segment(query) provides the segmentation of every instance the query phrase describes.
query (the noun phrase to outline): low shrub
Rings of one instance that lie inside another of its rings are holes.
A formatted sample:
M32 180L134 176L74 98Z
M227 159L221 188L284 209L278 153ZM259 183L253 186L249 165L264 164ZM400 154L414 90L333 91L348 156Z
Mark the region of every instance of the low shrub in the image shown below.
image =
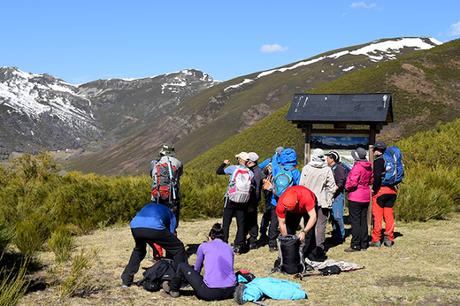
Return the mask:
M52 233L50 238L48 241L48 246L51 251L55 254L55 258L58 263L67 262L71 257L71 253L74 246L74 239L71 233L67 228L63 227L59 227Z
M458 169L450 169L439 166L428 172L423 166L419 165L407 170L407 179L401 186L400 191L395 209L395 214L398 219L406 221L426 221L432 219L438 219L445 218L450 212L454 211L459 204L460 184L460 177Z
M30 257L34 257L37 252L41 249L44 242L48 239L49 235L49 231L48 227L49 225L46 214L40 215L36 213L24 220L19 222L16 226L15 231L14 242L18 249L25 255Z
M82 249L81 252L72 259L71 269L69 273L60 285L59 288L59 296L61 300L74 296L78 294L84 294L86 290L91 290L91 285L90 285L88 272L91 268L91 258L97 254L92 254L86 253Z

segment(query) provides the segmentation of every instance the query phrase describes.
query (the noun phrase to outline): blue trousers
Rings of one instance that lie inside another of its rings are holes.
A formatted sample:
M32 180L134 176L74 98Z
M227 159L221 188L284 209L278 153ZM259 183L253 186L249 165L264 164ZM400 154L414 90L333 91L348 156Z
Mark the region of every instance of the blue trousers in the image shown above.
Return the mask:
M333 200L332 207L332 215L333 219L332 222L333 230L332 234L333 238L337 239L338 240L342 240L345 236L345 231L343 218L344 208L344 195L345 194L341 193Z

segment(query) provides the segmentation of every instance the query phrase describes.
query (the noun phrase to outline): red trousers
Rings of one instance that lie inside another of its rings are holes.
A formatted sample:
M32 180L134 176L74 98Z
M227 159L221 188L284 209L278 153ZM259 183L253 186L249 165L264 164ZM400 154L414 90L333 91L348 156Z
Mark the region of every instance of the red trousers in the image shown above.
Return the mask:
M381 240L382 222L382 218L385 222L385 235L390 241L394 241L394 225L395 227L393 207L396 199L396 191L393 187L382 186L377 194L372 197L372 212L374 223L372 234L372 242L378 242Z

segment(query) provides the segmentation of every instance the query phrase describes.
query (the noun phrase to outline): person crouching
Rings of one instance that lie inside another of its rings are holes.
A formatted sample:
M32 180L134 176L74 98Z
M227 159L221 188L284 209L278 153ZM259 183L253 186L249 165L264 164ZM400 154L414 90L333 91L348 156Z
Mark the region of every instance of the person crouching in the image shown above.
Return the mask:
M198 298L206 301L221 300L232 298L237 284L234 272L234 254L232 248L222 240L224 237L224 231L220 223L214 224L209 233L208 242L204 242L198 247L196 262L194 267L184 263L179 264L176 275L170 282L163 283L163 289L173 297L178 297L180 287L184 281L190 284ZM204 276L199 275L203 266L204 261Z
M295 235L301 220L303 217L304 226L298 236L301 242L303 242L303 253L305 258L316 248L315 233L315 226L317 219L317 200L315 194L307 188L303 186L291 186L281 196L278 201L276 212L278 218L280 233L282 236L291 235Z
M135 246L132 252L130 259L121 276L123 287L128 287L132 285L134 276L137 272L141 262L144 258L146 254L146 247L148 243L153 248L154 243L165 249L167 256L174 260L176 265L188 261L183 243L174 235L176 227L176 219L173 213L166 204L160 203L152 202L145 205L132 220L130 224L132 234L135 242Z

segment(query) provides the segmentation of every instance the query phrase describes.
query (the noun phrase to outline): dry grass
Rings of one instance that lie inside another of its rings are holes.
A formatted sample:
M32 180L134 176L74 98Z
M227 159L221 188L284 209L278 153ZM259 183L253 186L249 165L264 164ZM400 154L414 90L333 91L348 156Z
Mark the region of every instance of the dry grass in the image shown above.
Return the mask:
M326 277L318 276L302 280L303 287L308 293L310 299L297 302L276 301L266 300L268 305L302 305L306 304L325 305L359 305L426 304L433 305L460 304L460 270L459 266L460 248L458 234L460 230L460 215L456 214L448 221L436 221L423 223L397 224L397 231L403 235L398 237L393 248L368 249L368 251L349 254L343 251L347 245L338 246L330 250L328 254L330 258L356 262L365 266L363 270ZM79 252L81 247L98 249L98 255L94 260L93 269L89 272L93 287L98 289L82 297L72 297L63 302L67 305L103 305L107 304L128 305L196 305L204 303L191 296L183 296L174 300L162 292L150 293L134 286L127 289L121 289L119 277L128 259L134 244L128 226L111 228L97 231L91 235L79 237L76 242L78 249L74 252ZM236 257L235 268L248 268L258 276L267 276L276 256L265 248ZM216 219L192 222L182 222L179 231L179 237L188 245L202 242L211 226ZM30 293L22 299L22 305L43 305L58 304L58 287L55 283L44 291ZM41 253L41 259L48 267L36 275L47 278L55 265L52 253ZM234 304L232 300L218 303L206 303L212 305L229 305ZM274 273L273 277L292 279L288 276ZM150 266L150 262L143 260L142 267ZM190 263L195 262L192 256ZM140 271L136 279L141 277Z

